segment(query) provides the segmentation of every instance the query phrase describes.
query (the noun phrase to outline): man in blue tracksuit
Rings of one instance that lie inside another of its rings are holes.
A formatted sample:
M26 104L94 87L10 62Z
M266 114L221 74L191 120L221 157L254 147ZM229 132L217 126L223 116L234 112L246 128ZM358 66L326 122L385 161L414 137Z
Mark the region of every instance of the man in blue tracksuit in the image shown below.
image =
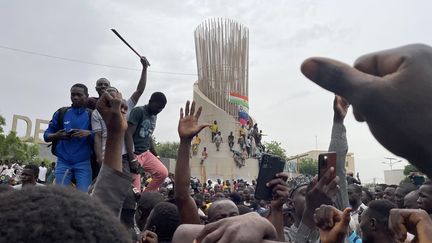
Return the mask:
M91 111L87 110L86 105L88 94L88 90L86 86L82 84L74 84L70 90L71 96L72 106L61 108L54 114L47 129L44 134L44 138L46 142L53 142L53 153L58 157L55 173L55 183L58 185L70 185L72 178L75 178L77 188L86 193L92 179L92 173L90 159L92 152L92 141L93 137L91 133Z

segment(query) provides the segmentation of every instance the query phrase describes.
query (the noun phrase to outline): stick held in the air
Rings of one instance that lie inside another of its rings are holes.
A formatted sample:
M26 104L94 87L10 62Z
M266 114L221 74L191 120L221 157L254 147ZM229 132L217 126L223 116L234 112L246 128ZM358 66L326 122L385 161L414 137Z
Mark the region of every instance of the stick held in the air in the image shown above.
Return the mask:
M115 29L111 29L112 32L118 36L116 37L119 37L133 52L140 58L142 58L142 56L127 42ZM150 64L146 59L148 66L150 66Z

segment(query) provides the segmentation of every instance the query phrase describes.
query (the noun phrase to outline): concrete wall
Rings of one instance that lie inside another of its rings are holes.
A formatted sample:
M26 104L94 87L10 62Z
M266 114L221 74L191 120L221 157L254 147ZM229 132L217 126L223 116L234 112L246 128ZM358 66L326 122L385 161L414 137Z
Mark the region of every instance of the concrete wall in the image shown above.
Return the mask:
M230 132L233 131L235 141L234 150L240 150L236 142L239 136L239 123L230 115L218 107L212 102L201 92L195 83L194 88L193 98L197 105L203 108L199 122L202 123L212 123L216 120L224 142L221 144L220 151L216 151L216 145L211 142L211 134L210 129L204 129L199 135L202 140L196 156L192 156L191 161L191 174L203 181L209 179L222 179L227 180L241 178L250 181L258 176L258 159L248 159L245 166L239 169L235 164L227 142L227 138ZM205 165L200 165L201 152L205 146L207 149L208 157L204 164Z
M384 180L385 184L391 185L392 184L398 185L405 177L403 173L403 169L395 169L393 170L385 170L384 173Z

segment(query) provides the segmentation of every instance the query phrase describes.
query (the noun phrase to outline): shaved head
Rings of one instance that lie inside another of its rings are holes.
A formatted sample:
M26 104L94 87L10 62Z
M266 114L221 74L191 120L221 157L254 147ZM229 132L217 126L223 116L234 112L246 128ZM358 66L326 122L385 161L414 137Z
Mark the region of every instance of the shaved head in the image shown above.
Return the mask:
M239 211L237 206L231 200L227 199L221 199L223 200L219 200L212 203L208 211L208 218L210 223L215 222L221 219L229 217L237 216L239 215Z

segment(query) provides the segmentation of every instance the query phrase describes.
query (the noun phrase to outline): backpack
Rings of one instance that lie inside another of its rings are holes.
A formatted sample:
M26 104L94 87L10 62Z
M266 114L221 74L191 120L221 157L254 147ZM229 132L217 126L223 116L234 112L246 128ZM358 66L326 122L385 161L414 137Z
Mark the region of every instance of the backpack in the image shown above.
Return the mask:
M59 130L63 129L64 128L63 125L64 118L66 111L71 107L62 107L57 110L58 114L57 119L57 124L59 124ZM51 144L51 153L56 156L58 157L55 151L56 151L56 147L59 141L57 140L53 140ZM86 110L89 116L90 127L91 129L91 122L92 110L88 108L86 108Z

